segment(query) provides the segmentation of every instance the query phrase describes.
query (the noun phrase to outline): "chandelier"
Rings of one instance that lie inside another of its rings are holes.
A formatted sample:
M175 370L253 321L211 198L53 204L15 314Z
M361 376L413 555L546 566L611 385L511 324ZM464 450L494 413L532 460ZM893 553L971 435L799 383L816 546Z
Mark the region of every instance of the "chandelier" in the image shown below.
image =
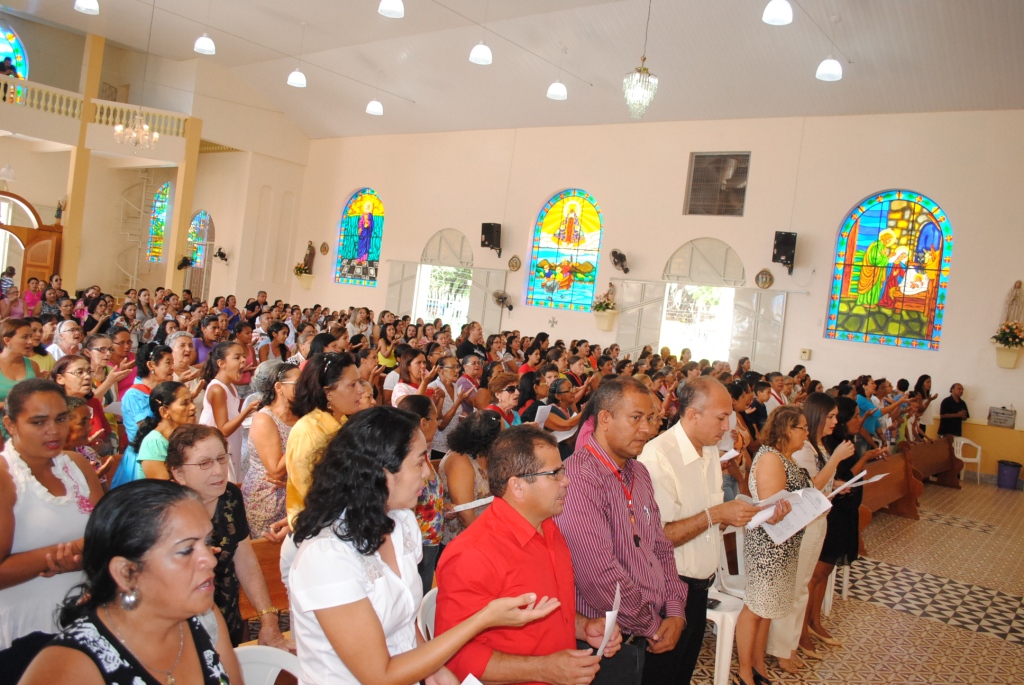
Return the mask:
M623 93L632 118L639 119L643 116L653 99L658 87L658 78L645 67L646 53L652 2L649 0L647 24L645 31L644 51L641 60L641 65L625 75L623 82Z
M114 127L114 138L117 143L130 145L135 151L152 149L159 140L159 133L151 131L141 112L136 112L129 127L119 124Z

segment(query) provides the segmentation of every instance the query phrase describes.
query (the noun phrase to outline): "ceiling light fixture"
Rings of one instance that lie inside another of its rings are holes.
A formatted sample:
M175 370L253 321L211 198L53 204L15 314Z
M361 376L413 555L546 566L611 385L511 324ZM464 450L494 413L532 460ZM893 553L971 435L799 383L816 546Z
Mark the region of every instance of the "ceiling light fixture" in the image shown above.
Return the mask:
M87 15L98 15L100 10L99 7L98 0L75 0L74 6L74 10Z
M300 49L298 57L299 64L296 67L289 75L287 79L287 85L298 88L305 88L307 84L305 75L301 70L301 57L304 47L304 34L306 23L301 22L302 29L300 41Z
M562 53L560 57L558 77L549 87L547 91L546 97L553 100L559 101L563 101L567 99L567 87L560 81L562 62L567 49L563 47Z
M381 0L378 9L379 14L387 18L399 19L404 17L404 4L402 0Z
M194 52L205 55L212 55L216 54L216 48L214 42L207 33L203 33L200 37L196 39L194 46Z
M486 34L486 27L487 15L489 8L489 1L485 6L484 22L481 25L484 35L481 39L480 43L473 47L469 57L469 61L475 64L484 66L492 64L492 54L491 50L486 44L484 38Z
M623 82L623 93L632 118L639 119L643 116L652 101L658 86L658 78L645 67L646 55L646 50L648 39L652 0L649 0L649 6L643 54L641 60L641 65L625 75Z
M119 123L114 127L114 138L117 143L131 146L134 154L141 150L148 150L154 148L160 137L158 132L152 131L147 123L140 103L139 111L135 113L129 126ZM147 39L146 59L144 67L142 97L140 102L145 103L146 84L148 76L148 68L155 13L155 1L152 10L149 31Z
M365 110L365 113L376 116L382 116L384 112L382 103L377 99L379 96L379 88L380 72L378 69L377 76L377 83L375 89L374 99L369 102Z
M841 81L843 73L841 64L830 54L828 58L824 59L817 68L815 76L819 80L828 82Z
M12 182L16 180L16 175L13 169L10 164L6 164L0 171L0 181L10 181Z
M793 19L793 10L788 0L770 0L764 10L762 17L762 21L767 24L774 26L784 26L792 23Z

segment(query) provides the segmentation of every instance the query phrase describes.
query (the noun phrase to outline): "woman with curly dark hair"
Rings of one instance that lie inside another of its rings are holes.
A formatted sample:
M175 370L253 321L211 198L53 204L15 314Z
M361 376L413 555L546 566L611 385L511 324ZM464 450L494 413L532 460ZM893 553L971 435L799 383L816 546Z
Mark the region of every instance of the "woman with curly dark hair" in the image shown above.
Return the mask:
M295 520L294 544L298 546L287 573L293 633L303 661L303 683L412 685L419 682L454 682L454 677L443 664L478 633L491 627L524 625L548 614L559 603L549 600L535 607L536 594L494 600L467 620L420 646L414 621L422 598L422 585L415 565L422 556L420 532L412 510L427 472L427 445L416 416L391 407L375 407L355 415L331 441L315 469L304 509Z
M497 413L489 410L479 410L462 420L448 437L449 451L441 461L438 469L444 491L444 503L456 506L469 503L490 496L487 472L486 453L497 437L502 427L502 419ZM487 504L456 513L456 517L445 521L442 544L448 544L483 512Z

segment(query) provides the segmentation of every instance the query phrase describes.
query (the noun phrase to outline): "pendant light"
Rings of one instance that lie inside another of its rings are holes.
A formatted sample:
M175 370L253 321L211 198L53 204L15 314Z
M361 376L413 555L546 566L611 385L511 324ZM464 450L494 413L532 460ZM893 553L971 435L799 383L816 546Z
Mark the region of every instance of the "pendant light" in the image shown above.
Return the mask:
M824 59L817 68L815 76L819 80L829 82L838 81L842 79L842 65L830 54L828 58Z
M658 86L658 78L645 67L647 45L652 2L649 0L649 7L643 54L641 60L641 65L625 75L623 82L623 93L632 118L639 119L643 116L652 101Z
M365 113L376 116L382 116L384 112L382 103L377 99L379 96L379 87L380 71L378 71L377 78L377 84L375 91L374 99L369 102L365 110Z
M75 0L74 6L74 10L87 15L98 15L100 10L99 7L98 0Z
M300 41L299 63L296 67L294 71L290 73L287 79L287 85L298 88L305 88L307 84L305 74L300 70L301 62L301 56L304 45L304 32L306 23L302 21L302 31Z
M770 0L764 10L762 17L762 21L767 24L774 26L784 26L792 23L793 19L793 10L788 0Z
M546 97L552 100L563 101L567 99L567 88L560 80L562 63L566 50L564 47L560 57L558 78L549 87L546 94Z
M194 52L205 55L216 55L216 50L215 43L206 32L195 41L194 48Z
M492 64L492 54L491 49L487 46L483 37L481 41L472 49L469 57L469 61L475 64L484 66ZM486 24L487 16L487 12L489 8L489 1L485 6L484 22L481 26L482 29Z
M399 19L404 17L404 5L403 0L381 0L378 9L378 13L382 16L389 18Z

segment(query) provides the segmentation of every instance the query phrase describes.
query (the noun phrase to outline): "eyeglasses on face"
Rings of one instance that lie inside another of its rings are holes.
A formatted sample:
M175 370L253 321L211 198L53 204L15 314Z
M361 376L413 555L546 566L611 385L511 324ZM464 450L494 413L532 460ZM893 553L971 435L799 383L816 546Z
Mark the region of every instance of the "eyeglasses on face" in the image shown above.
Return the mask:
M552 470L540 472L518 474L514 477L521 478L526 478L542 476L546 476L550 477L554 480L560 480L565 473L566 469L563 465L559 468Z
M201 470L208 470L212 468L215 463L222 465L226 464L229 459L229 455L225 453L216 457L208 459L205 459L197 463L192 464L188 463L182 464L182 466L188 466L197 467Z
M90 351L94 351L98 352L102 354L108 353L112 353L113 347L102 346L100 347L93 347L89 348Z
M518 392L518 386L514 385L509 385L509 386L504 387L503 392L511 393Z
M90 378L90 371L86 369L82 369L75 371L65 371L63 375L70 375L75 376L81 378Z

